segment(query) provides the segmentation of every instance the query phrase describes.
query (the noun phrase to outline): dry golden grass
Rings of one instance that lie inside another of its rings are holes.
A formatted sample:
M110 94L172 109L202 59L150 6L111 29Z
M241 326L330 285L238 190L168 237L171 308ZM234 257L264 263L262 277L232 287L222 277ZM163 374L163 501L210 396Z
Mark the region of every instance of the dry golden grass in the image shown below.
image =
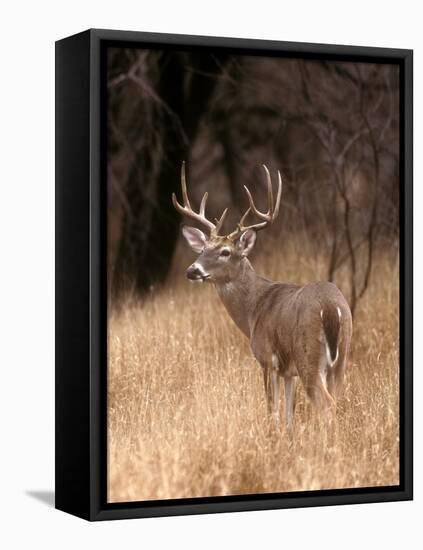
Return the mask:
M322 489L395 485L399 483L399 375L398 260L386 257L377 257L372 284L359 306L354 322L353 342L343 395L338 402L336 422L329 427L316 420L316 413L299 385L294 439L290 444L283 424L279 434L272 432L267 416L261 370L253 358L247 341L232 323L211 285L192 285L182 276L190 260L179 253L171 278L173 282L143 302L130 301L118 311L111 308L109 316L108 463L108 498L110 502ZM325 278L325 259L293 243L285 243L283 253L264 253L253 262L259 272L275 279L306 282Z

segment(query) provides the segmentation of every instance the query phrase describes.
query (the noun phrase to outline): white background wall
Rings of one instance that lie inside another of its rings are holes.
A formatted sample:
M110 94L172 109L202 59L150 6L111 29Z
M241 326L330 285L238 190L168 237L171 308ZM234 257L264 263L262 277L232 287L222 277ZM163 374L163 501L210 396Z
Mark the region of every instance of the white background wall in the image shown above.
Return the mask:
M36 491L48 492L53 490L54 441L54 41L90 27L331 43L415 48L415 128L416 280L418 285L423 276L419 244L423 238L423 218L418 209L422 202L420 153L423 145L420 129L423 109L421 16L417 1L299 1L290 2L263 0L252 3L225 0L189 1L74 0L67 2L36 1L2 3L1 13L0 84L0 324L0 545L4 548L86 548L90 544L102 548L130 547L159 548L249 548L280 547L342 549L381 547L396 548L406 542L410 548L422 547L422 400L418 398L422 383L421 364L422 354L417 347L415 355L415 502L141 520L90 524L57 511L29 493ZM420 339L422 292L416 287L416 342Z

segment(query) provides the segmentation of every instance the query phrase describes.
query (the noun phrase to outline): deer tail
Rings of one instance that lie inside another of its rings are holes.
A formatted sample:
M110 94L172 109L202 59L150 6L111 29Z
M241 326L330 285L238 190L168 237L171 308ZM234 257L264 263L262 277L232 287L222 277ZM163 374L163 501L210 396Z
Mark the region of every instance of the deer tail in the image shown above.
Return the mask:
M334 366L339 356L339 348L338 343L340 326L342 314L340 307L331 304L323 307L320 312L325 338L325 345L327 361L330 367Z

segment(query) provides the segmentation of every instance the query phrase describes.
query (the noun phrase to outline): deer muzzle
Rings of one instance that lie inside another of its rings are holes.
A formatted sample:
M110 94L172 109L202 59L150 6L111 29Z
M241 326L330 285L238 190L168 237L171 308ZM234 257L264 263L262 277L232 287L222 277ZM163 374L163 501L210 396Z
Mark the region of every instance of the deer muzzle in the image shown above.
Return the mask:
M186 273L189 280L195 281L199 281L201 282L207 280L210 276L210 275L206 273L200 264L194 263L188 268Z

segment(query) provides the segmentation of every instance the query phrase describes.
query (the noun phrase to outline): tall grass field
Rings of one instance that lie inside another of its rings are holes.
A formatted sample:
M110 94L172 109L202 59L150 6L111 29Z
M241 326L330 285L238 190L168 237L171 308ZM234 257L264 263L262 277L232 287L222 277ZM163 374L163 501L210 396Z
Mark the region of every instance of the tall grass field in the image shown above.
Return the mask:
M398 254L394 251L378 253L374 260L371 284L358 305L353 323L352 347L342 394L338 400L335 421L328 423L321 419L298 383L294 433L290 438L284 427L284 397L281 391L282 426L277 431L268 418L261 369L251 353L248 340L240 332L228 315L211 284L189 284L184 272L194 258L181 248L177 254L167 283L142 299L129 297L117 307L109 303L108 326L108 501L114 502L360 487L395 485L399 483L399 282ZM257 272L271 279L302 283L326 279L327 257L294 240L279 247L272 245L251 257ZM346 269L338 273L336 282L348 299L348 274Z

